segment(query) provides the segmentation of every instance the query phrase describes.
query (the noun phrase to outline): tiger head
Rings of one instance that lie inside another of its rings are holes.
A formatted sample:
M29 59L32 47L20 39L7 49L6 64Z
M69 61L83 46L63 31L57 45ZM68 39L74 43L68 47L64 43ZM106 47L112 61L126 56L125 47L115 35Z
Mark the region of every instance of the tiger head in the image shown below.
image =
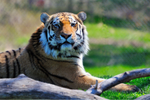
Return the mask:
M44 28L42 31L40 39L40 41L44 50L46 54L51 56L54 58L63 58L78 57L81 55L87 54L89 48L88 44L88 40L87 33L85 26L84 26L83 22L86 18L86 13L82 12L76 14L65 12L61 12L63 13L58 13L51 15L46 14L48 13L42 13L40 17L41 21L43 22L45 27Z

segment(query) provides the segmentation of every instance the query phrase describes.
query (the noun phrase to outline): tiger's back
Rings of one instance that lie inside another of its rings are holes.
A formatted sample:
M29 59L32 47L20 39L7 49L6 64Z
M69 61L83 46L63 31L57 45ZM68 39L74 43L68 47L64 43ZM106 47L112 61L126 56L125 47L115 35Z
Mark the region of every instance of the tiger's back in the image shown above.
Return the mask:
M13 50L0 53L0 78L15 78L16 77L21 73L20 66L18 59L18 55L19 57L20 55L23 50L24 49L19 48L18 50Z

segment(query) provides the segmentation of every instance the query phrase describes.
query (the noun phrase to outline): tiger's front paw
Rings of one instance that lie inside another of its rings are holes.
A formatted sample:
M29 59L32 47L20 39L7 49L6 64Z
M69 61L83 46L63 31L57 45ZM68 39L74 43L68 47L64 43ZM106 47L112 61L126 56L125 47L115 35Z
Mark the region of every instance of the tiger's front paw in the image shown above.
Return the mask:
M140 90L136 85L128 85L128 88L130 88L126 91L137 92Z
M112 86L112 90L123 91L132 92L136 92L140 90L137 86L133 85L129 85L121 83L122 84L117 85L113 87Z

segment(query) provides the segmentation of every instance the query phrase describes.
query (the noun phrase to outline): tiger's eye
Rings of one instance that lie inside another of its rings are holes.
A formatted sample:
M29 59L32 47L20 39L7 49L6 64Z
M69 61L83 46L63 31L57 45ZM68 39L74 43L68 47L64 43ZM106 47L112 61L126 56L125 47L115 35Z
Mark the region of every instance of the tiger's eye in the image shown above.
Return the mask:
M76 24L77 23L71 23L71 25L73 28Z
M59 29L61 27L57 24L53 25L55 28Z

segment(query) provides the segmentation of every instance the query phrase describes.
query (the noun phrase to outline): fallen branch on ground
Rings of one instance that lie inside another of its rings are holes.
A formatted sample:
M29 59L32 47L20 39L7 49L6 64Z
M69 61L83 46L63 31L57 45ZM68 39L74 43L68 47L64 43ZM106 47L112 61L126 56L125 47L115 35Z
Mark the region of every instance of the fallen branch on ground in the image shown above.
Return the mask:
M98 84L98 83L95 85L91 86L91 88L90 88L85 92L93 94L100 95L105 91L116 85L121 83L128 82L133 79L144 77L150 76L150 68L146 68L148 69L139 69L126 72L123 73L115 76L102 82Z
M37 81L27 77L23 75L20 75L19 77L12 79L0 79L0 99L87 99L94 100L92 99L103 100L107 100L103 98L92 94L87 93L81 90L75 90L63 88L61 87L46 83Z

